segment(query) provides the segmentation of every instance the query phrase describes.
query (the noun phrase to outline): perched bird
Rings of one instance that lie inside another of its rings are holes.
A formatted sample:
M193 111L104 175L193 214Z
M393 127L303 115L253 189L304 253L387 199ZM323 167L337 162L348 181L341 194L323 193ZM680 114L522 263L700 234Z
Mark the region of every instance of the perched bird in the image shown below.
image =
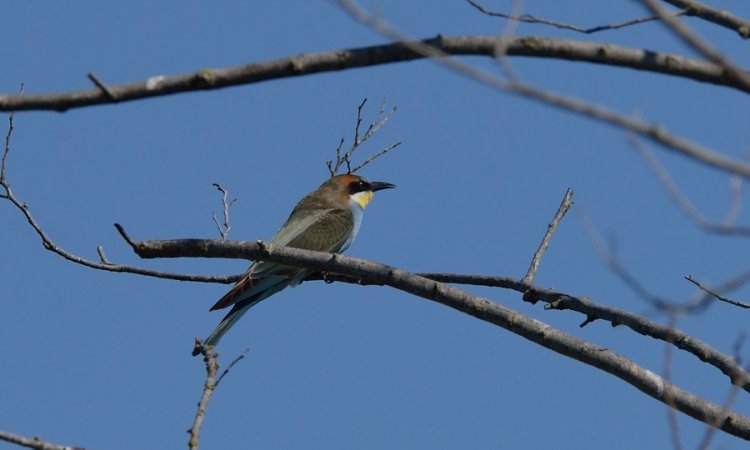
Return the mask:
M360 176L345 174L335 176L326 181L317 189L299 201L286 221L271 240L270 244L325 252L340 253L348 248L358 232L362 219L364 210L376 191L396 187L392 184L383 182L372 182ZM252 306L289 286L295 286L315 271L307 269L291 267L269 262L256 261L249 268L240 280L212 307L210 311L234 306L205 341L204 345L216 345L222 337L242 316ZM197 355L201 350L197 346L192 355Z

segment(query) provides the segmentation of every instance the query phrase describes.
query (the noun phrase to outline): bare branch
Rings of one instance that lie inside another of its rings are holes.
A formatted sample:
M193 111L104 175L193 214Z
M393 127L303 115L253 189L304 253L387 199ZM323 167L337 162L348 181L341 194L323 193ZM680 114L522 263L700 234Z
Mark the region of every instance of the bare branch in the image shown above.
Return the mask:
M351 173L355 173L376 159L384 155L393 149L401 145L401 141L391 144L388 146L373 154L360 164L355 167L351 170Z
M103 246L99 245L98 247L97 245L97 252L100 258L100 262L106 264L111 264L105 254Z
M730 59L711 47L707 42L692 32L688 26L677 18L670 15L661 5L657 0L641 0L644 5L654 14L658 16L665 25L669 28L690 47L697 52L720 66L726 71L729 76L736 79L746 88L750 88L750 74L738 66Z
M191 428L187 431L190 436L188 444L190 450L197 450L199 447L199 437L202 425L206 415L208 403L216 387L216 376L219 366L217 359L218 355L211 346L204 346L200 338L196 338L195 343L195 347L199 349L199 353L203 355L206 371L206 377L201 397L198 403L197 411Z
M348 150L342 154L341 150L344 142L344 138L341 139L336 150L336 162L330 161L326 162L331 177L335 176L343 165L346 165L348 174L354 173L374 160L400 145L400 141L391 145L373 154L362 163L352 169L351 164L351 158L356 150L376 133L380 128L386 124L396 111L396 107L394 107L385 115L386 102L383 100L378 114L375 119L371 122L364 134L361 134L360 128L362 123L362 111L367 101L366 97L358 106L353 140L352 144Z
M249 351L249 348L246 348L243 352L232 361L218 378L216 382L215 387L219 387L218 386L224 378L234 366L236 364L243 359Z
M503 18L514 21L533 24L540 24L552 26L559 29L563 29L585 34L591 34L608 30L613 30L657 20L659 20L659 16L650 16L633 19L613 24L595 26L588 28L584 28L557 21L540 18L526 14L522 15L501 13L489 10L474 0L467 0L468 3L483 13L490 16ZM675 16L680 16L688 13L689 9L686 9L675 14Z
M574 192L571 188L568 188L562 201L552 220L548 225L547 230L538 248L534 254L529 268L526 274L522 280L522 283L531 284L533 281L542 258L549 245L552 236L557 227L573 203L572 200Z
M10 145L12 133L14 129L14 124L15 110L10 112L8 122L8 130L6 134L4 147L0 165L0 185L5 188L6 192L5 194L0 194L0 198L8 198L10 189L9 185L6 185L6 168L7 158L10 151ZM21 83L19 95L23 95L24 88L24 84Z
M10 149L10 140L14 125L14 113L10 114L9 121L9 128L6 137L0 170L0 186L5 190L4 194L0 194L0 198L10 201L22 214L41 240L43 247L74 263L104 271L135 274L158 278L197 282L228 283L236 282L242 275L222 276L211 276L165 272L118 264L113 264L106 259L101 246L97 247L100 262L84 258L71 253L58 246L47 234L33 216L27 204L19 200L15 195L7 179L6 166L7 159ZM136 245L127 235L119 224L115 224L121 235L132 245Z
M656 124L644 122L636 118L625 116L604 107L584 102L578 99L544 90L524 83L504 80L485 70L464 63L448 56L441 48L422 41L411 41L402 33L386 22L368 13L349 0L336 0L340 7L354 19L409 48L418 53L433 58L434 62L462 75L493 88L536 101L570 112L591 118L633 132L660 144L666 149L671 150L694 159L704 164L735 174L750 178L750 164L736 160L669 133Z
M29 438L0 430L0 440L21 446L37 450L84 450L83 448L54 444L45 441L38 437Z
M170 240L166 241L141 241L135 247L136 253L143 258L206 257L221 257L265 260L295 266L302 266L323 272L327 281L341 281L366 285L387 285L402 289L402 285L395 286L391 272L396 269L365 260L337 255L332 259L330 254L275 246L258 242L195 240ZM530 292L533 297L549 304L549 309L567 309L610 322L614 325L624 325L641 334L669 342L716 367L735 381L740 380L744 389L750 392L750 375L746 374L736 365L731 357L720 352L698 339L677 330L671 330L637 315L595 303L588 299L523 283L517 280L503 277L471 275L423 273L411 275L442 283L467 284L511 289L521 293ZM324 279L320 273L307 279ZM466 313L464 309L449 305Z
M744 18L735 15L724 9L717 9L697 1L693 0L663 0L681 9L688 9L687 15L701 18L705 20L735 31L744 39L750 38L750 21Z
M100 258L99 262L81 257L71 253L56 244L47 234L33 216L27 204L17 199L6 179L3 179L0 184L5 190L5 194L0 197L8 200L18 209L41 240L43 247L71 262L95 269L112 272L136 274L151 277L184 281L219 283L232 283L237 281L242 275L220 276L213 276L190 274L184 274L160 271L107 262L100 245L97 249Z
M730 378L731 382L750 392L750 374L744 371L731 356L717 350L706 343L677 329L670 328L635 314L595 302L586 297L581 297L549 289L540 288L511 278L504 277L458 274L418 273L419 276L446 283L463 284L511 289L547 303L545 309L567 310L574 311L586 316L587 320L582 326L596 320L604 320L615 326L623 325L640 334L670 343L715 367ZM337 276L328 274L329 281L356 282L349 279L342 279ZM746 279L750 275L744 274Z
M255 242L208 240L169 240L165 241L140 241L135 247L137 254L143 258L184 257L219 257L242 258L275 262L279 264L350 276L360 281L386 285L447 306L503 328L559 353L605 371L631 384L651 397L664 402L666 389L670 390L669 394L675 408L692 417L705 423L716 420L719 415L724 413L720 406L666 383L662 378L652 372L638 366L634 362L606 349L594 345L489 300L459 289L389 266L351 257L284 247ZM750 440L750 419L733 412L719 426L726 432Z
M711 296L723 302L746 309L750 309L750 303L745 303L730 299L708 288L703 285L691 275L688 275L684 278L697 286L697 287Z
M750 236L750 227L733 225L732 221L738 212L741 199L741 191L738 185L742 182L737 178L733 178L731 189L730 207L723 223L715 223L710 221L681 193L668 173L648 147L630 133L627 137L627 141L636 152L642 157L661 185L672 200L689 219L701 228L708 232L727 235L735 235Z
M220 224L214 212L212 214L212 218L220 234L221 240L226 240L231 229L229 214L229 208L238 200L235 198L227 202L228 192L223 186L218 183L211 184L218 189L222 194L223 222Z
M202 70L197 72L171 76L158 75L142 81L107 85L119 102L204 90L210 90L262 82L268 80L302 76L318 73L421 59L427 57L424 53L414 50L416 43L438 49L445 55L481 55L494 57L498 36L439 36L419 41L339 50L320 53L312 53L232 67ZM735 79L724 74L720 66L706 61L653 51L616 46L611 44L528 36L512 38L506 45L506 55L562 59L572 61L583 61L661 73L734 88L746 92L750 90ZM76 108L115 103L99 88L76 91L27 95L0 95L0 111L44 110L63 111Z

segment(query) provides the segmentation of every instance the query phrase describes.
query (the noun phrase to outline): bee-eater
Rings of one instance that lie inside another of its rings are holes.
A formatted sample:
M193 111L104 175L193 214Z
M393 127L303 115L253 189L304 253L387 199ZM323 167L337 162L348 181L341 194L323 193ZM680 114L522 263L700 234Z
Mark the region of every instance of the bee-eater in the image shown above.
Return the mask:
M355 238L361 223L364 209L373 197L374 192L395 187L392 183L380 182L372 182L360 176L345 174L335 176L326 181L317 189L303 198L295 207L286 221L271 240L270 244L325 252L340 253L346 250ZM256 261L248 269L240 280L212 307L211 311L234 306L204 342L204 345L215 346L221 338L242 316L248 309L265 299L289 286L295 286L315 271L308 269L285 266L270 262ZM192 355L198 355L199 349L195 348Z

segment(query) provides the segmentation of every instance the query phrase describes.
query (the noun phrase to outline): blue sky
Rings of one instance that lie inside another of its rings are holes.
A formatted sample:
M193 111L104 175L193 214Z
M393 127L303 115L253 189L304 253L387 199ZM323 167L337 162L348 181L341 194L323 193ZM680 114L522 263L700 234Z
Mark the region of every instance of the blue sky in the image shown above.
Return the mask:
M376 194L349 254L411 270L491 274L521 277L567 187L575 188L575 206L556 233L537 276L537 283L665 321L603 266L580 220L587 215L602 234L615 236L622 262L655 293L686 300L695 290L682 277L689 273L706 282L719 282L747 268L743 240L703 234L673 205L619 130L492 90L423 60L55 113L27 112L17 114L7 175L16 192L59 246L96 260L96 245L103 245L110 260L165 270L218 274L241 273L246 262L214 260L138 260L111 225L120 221L134 238L218 238L211 216L221 206L212 182L221 182L238 200L232 209L232 239L269 239L300 198L324 181L339 138L351 139L357 105L367 96L366 118L374 116L382 98L399 110L362 152L361 157L398 140L402 147L367 167L361 174L399 187ZM249 346L250 351L221 384L211 402L201 441L204 448L436 448L626 448L671 446L666 408L622 381L453 310L387 288L307 283L279 294L251 310L220 344L224 365ZM72 264L45 250L19 213L6 202L0 203L1 285L0 337L6 342L0 392L0 429L90 449L177 448L185 444L205 373L200 360L189 356L194 337L209 333L223 314L207 311L229 286L178 282L96 271ZM1 52L0 91L38 93L89 88L88 71L110 84L314 52L385 43L385 39L353 22L330 2L187 2L12 2L5 5ZM657 122L676 133L738 158L748 152L750 107L738 91L648 73L552 60L515 58L511 61L524 80ZM597 321L580 330L581 315L525 304L515 292L475 288L470 290L621 354L660 374L664 361L664 344ZM383 2L378 3L381 14L412 36L500 33L503 22L482 15L464 2ZM720 220L729 204L727 176L657 148L657 154L681 188L708 217ZM528 13L584 25L615 22L645 14L635 2L526 2ZM744 311L716 304L702 315L680 319L678 326L728 354L748 323ZM691 55L656 23L588 36L522 24L517 33L609 42ZM677 351L672 362L675 383L720 403L730 390L725 376ZM726 53L740 54L747 46L731 32L694 21L689 22ZM697 446L705 427L680 414L680 436L688 446ZM738 1L720 5L747 18L750 8ZM741 442L720 433L714 444L737 449ZM741 394L734 409L747 415L749 403ZM742 288L731 296L747 300L750 289ZM482 58L465 60L495 70ZM486 5L507 11L509 1Z

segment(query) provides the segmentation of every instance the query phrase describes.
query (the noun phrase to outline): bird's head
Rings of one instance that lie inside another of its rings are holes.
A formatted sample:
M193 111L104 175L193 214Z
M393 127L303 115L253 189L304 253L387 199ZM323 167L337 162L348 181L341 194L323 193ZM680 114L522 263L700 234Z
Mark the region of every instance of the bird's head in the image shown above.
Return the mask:
M393 184L384 182L370 181L363 177L350 174L344 174L332 177L320 186L311 196L326 203L331 206L342 209L354 206L364 209L373 197L374 192L385 189L394 188Z
M395 185L385 182L370 181L363 177L348 174L337 176L339 182L346 190L348 203L354 202L363 209L367 206L376 191L386 189L395 188Z

